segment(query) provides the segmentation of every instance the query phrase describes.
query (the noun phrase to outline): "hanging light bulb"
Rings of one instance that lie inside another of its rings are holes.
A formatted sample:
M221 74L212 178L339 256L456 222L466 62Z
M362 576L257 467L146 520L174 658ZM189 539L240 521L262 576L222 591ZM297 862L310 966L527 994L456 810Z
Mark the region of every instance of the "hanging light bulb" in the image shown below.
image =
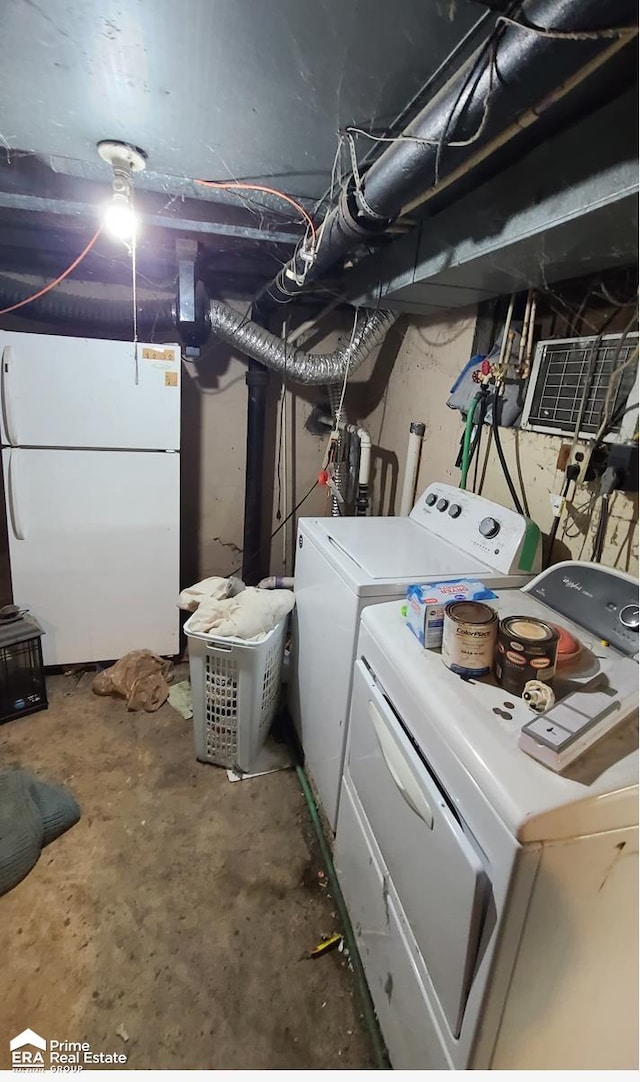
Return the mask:
M146 166L146 155L140 150L122 142L104 140L98 144L98 154L112 167L113 173L112 185L113 191L111 200L104 208L103 223L107 231L114 237L125 242L133 241L135 235L137 222L133 204L133 173L143 170Z
M114 191L112 199L104 208L103 219L104 228L115 238L124 241L131 241L136 231L137 223L136 216L130 200L123 194Z

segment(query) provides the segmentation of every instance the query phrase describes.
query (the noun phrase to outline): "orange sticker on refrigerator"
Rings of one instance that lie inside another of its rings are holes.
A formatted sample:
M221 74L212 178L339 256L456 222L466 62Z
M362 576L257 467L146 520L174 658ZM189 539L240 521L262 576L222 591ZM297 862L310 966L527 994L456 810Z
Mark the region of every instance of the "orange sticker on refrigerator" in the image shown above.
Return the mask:
M177 372L167 371L165 374L165 385L168 386L177 387L178 383L178 377Z
M174 349L159 349L147 347L143 347L142 354L143 359L148 360L173 361L175 360Z

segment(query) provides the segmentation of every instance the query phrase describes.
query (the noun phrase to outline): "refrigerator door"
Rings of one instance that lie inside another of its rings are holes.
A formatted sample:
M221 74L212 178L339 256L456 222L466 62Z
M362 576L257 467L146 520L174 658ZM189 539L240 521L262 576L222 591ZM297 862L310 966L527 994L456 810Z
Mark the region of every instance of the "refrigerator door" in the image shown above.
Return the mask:
M138 345L136 361L133 343L0 331L0 391L2 444L29 447L107 448L178 450L180 436L180 348L176 345Z
M179 454L154 452L48 450L13 448L2 451L14 601L21 607L28 607L44 628L43 651L45 665L117 659L130 650L145 648L170 656L178 652L179 526Z

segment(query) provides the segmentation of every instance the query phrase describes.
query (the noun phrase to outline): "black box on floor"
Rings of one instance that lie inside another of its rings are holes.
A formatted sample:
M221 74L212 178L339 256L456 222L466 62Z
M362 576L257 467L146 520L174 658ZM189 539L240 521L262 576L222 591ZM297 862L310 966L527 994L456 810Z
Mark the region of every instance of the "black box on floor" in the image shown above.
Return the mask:
M16 606L6 606L0 610L0 724L48 707L42 655L41 638L43 631L37 621Z

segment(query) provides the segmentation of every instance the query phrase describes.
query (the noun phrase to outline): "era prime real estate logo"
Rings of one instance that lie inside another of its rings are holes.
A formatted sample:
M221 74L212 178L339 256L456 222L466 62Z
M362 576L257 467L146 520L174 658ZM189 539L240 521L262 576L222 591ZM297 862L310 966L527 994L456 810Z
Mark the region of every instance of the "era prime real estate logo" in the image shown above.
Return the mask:
M64 1072L79 1070L99 1064L124 1065L127 1061L126 1054L119 1052L94 1052L88 1042L76 1042L44 1038L28 1027L10 1041L11 1065L15 1071L42 1071L46 1070Z
M46 1040L30 1029L26 1029L10 1041L11 1063L13 1068L38 1069L45 1070L45 1057L47 1049L47 1044Z

